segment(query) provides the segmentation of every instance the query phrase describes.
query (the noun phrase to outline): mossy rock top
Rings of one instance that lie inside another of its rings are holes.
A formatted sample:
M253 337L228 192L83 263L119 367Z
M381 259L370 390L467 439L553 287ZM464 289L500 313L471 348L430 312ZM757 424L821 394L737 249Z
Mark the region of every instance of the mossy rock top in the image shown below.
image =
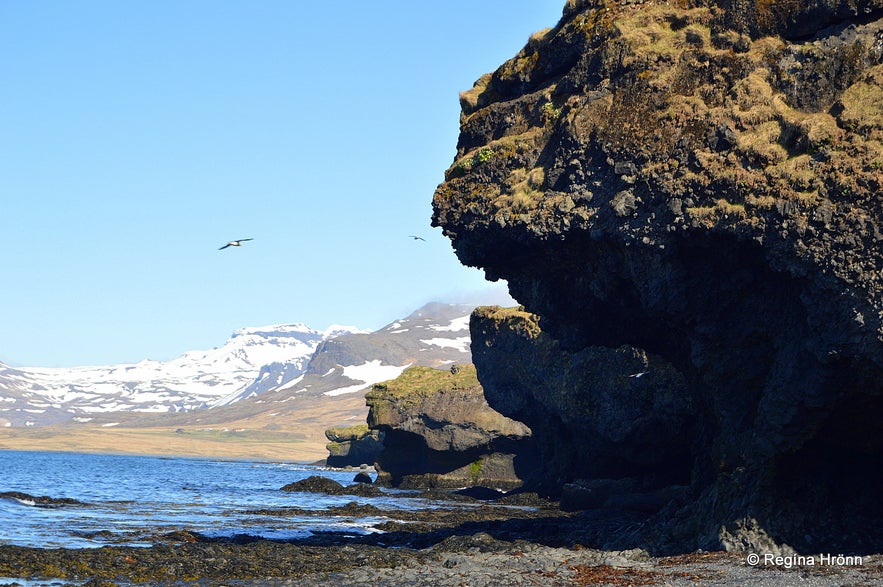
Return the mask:
M371 389L366 395L366 399L422 397L427 397L443 391L456 391L480 389L480 384L473 364L457 365L455 369L442 370L429 367L417 366L408 368L396 379L374 384Z
M332 428L325 431L325 435L328 440L335 442L357 441L367 436L371 433L367 423L360 424L350 427L342 427Z
M522 306L504 308L499 306L483 306L476 309L474 312L478 318L491 321L498 324L506 323L509 329L515 329L520 335L532 340L538 338L542 333L539 324L539 316L529 312Z

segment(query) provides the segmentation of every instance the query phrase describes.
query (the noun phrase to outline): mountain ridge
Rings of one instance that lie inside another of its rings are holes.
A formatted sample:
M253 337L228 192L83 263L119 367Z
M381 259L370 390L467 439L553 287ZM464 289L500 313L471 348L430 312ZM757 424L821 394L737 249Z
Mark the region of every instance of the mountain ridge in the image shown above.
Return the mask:
M409 315L373 332L336 324L320 331L300 323L238 328L220 348L188 351L168 362L146 360L130 364L67 368L11 367L0 363L0 427L35 427L68 423L118 425L117 419L125 423L153 421L156 415L161 421L189 422L213 409L233 420L263 411L263 404L290 402L295 395L325 395L331 397L360 391L375 382L395 377L412 364L435 366L469 361L468 315L476 304L450 304L431 302ZM210 421L224 417L212 415Z

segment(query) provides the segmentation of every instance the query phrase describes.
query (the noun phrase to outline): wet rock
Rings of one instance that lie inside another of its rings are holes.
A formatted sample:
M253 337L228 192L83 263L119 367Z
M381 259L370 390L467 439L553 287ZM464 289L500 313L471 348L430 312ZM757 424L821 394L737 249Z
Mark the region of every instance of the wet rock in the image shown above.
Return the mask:
M381 489L370 484L370 476L364 473L358 473L357 478L361 475L368 477L369 482L357 482L355 485L345 486L329 478L315 475L302 480L285 485L280 490L290 492L298 492L321 493L332 495L352 495L366 497L376 497L385 494Z
M282 491L293 492L304 492L334 494L339 494L343 492L344 488L341 484L329 478L316 475L314 475L302 480L285 485L281 489Z
M351 495L365 497L375 497L385 495L383 490L368 482L356 482L355 484L343 488L341 494L346 495Z
M354 483L368 484L372 484L373 480L369 474L365 472L360 472L356 474L353 480Z
M72 498L56 498L48 496L35 496L21 492L13 491L11 492L4 492L0 493L0 499L7 499L14 500L24 505L43 508L52 508L68 506L83 506L88 504Z

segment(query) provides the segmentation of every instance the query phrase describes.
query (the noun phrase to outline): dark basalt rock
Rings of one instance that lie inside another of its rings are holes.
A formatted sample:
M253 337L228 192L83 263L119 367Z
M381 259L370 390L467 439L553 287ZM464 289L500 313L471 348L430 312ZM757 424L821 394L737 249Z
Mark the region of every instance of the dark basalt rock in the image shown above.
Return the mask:
M472 318L473 356L485 387L487 401L501 412L545 432L535 438L542 467L534 462L519 467L518 472L536 488L554 494L560 492L562 485L572 479L621 477L640 471L645 478L653 478L656 486L689 482L697 413L684 376L663 359L629 346L616 348L588 347L576 352L564 350L559 342L540 331L538 317L518 309L478 308Z
M333 494L339 494L343 492L343 485L329 478L315 475L299 481L287 484L281 488L282 491L291 492L304 492Z
M411 367L395 380L377 384L365 395L369 408L368 423L371 428L384 433L384 448L377 457L378 483L403 488L455 488L467 486L479 486L507 490L519 487L523 481L515 472L516 453L522 459L529 451L530 430L523 424L500 414L489 406L476 377L475 366L458 364L456 369L439 370L426 367Z
M67 506L84 506L88 504L72 498L56 498L48 496L34 496L26 493L15 491L5 492L0 493L0 499L11 499L23 504L41 508L55 508Z
M366 497L375 497L383 494L382 490L374 486L361 482L349 486L345 486L329 478L314 475L302 480L285 485L280 490L290 492L298 492L321 493L332 495L350 495Z
M576 480L635 478L650 492L690 484L689 504L670 503L660 514L656 540L673 549L718 548L751 549L786 544L801 551L873 552L883 549L883 439L877 432L883 413L883 8L881 0L789 2L618 3L570 0L557 27L537 35L513 58L460 97L463 111L457 157L435 195L433 224L444 229L461 261L507 281L514 298L539 319L478 313L472 323L473 358L490 407L528 424L545 457L532 478L542 490L553 492ZM591 412L604 408L624 431L619 437ZM636 382L627 378L639 369L649 373ZM646 438L647 450L634 450Z
M359 484L372 484L373 480L369 474L365 472L359 472L354 476L353 482Z
M369 465L374 463L378 454L383 447L383 435L380 431L370 430L366 424L345 428L335 428L324 431L326 436L330 442L325 446L329 452L325 464L330 467L340 467Z

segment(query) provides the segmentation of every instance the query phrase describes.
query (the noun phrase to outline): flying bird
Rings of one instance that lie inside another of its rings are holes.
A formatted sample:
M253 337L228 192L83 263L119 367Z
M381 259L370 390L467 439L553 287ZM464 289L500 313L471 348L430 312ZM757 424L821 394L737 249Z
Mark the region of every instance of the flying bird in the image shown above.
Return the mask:
M628 377L633 378L639 378L648 373L648 371L642 371L644 372L633 373L635 374L628 375Z
M252 238L245 238L247 239L242 239L231 241L226 244L218 249L218 250L222 250L227 248L231 246L235 246L237 247L242 246L242 243L253 240Z
M411 239L423 241L425 242L425 239L419 236L413 235L409 235Z

